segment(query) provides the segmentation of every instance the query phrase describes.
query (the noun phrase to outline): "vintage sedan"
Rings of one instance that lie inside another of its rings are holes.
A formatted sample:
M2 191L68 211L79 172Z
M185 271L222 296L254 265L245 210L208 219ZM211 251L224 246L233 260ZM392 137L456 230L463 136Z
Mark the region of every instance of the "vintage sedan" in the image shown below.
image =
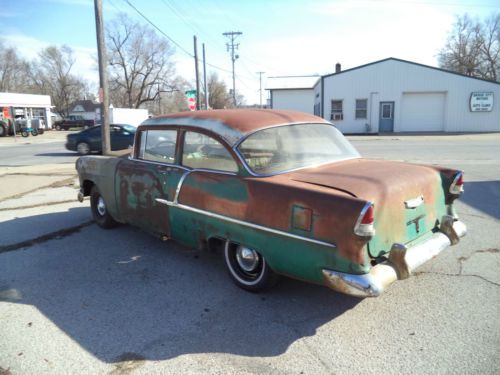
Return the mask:
M81 185L79 199L90 196L92 214L99 227L110 228L121 222L136 225L166 240L171 239L187 246L203 249L221 249L231 278L240 287L250 291L258 291L274 286L279 274L327 286L337 291L360 297L379 296L391 282L409 277L414 270L465 235L467 227L458 219L453 203L463 190L463 172L453 169L388 161L364 159L332 124L316 116L292 111L291 110L221 110L180 113L146 120L137 130L132 154L128 157L83 156L76 163Z

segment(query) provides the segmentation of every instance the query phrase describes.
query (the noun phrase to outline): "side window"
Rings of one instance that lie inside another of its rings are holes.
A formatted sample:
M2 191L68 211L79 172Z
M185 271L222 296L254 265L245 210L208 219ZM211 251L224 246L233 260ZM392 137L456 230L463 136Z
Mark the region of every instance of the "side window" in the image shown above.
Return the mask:
M138 158L140 159L160 162L171 163L175 163L175 150L177 134L177 130L146 130L141 132L140 137L140 146Z
M343 120L343 101L341 100L332 100L331 103L331 113L330 120Z
M187 131L185 135L182 159L182 164L188 167L209 169L232 172L238 172L238 167L232 156L223 145L214 139L201 133L191 132Z
M356 119L367 119L367 99L356 99L355 118Z

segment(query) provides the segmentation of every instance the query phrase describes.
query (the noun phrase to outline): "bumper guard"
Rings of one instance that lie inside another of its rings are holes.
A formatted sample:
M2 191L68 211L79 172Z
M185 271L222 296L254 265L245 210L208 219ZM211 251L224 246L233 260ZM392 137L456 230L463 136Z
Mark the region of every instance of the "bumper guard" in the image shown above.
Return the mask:
M411 276L412 272L419 266L438 255L442 251L449 246L458 243L459 239L465 235L467 231L466 226L460 221L456 220L451 216L444 216L441 222L440 231L434 234L424 242L409 248L402 244L394 243L389 252L388 260L378 264L371 268L369 273L359 275L351 274L324 269L322 272L327 285L331 288L339 292L359 297L375 297L380 295L390 284L399 279L405 279Z

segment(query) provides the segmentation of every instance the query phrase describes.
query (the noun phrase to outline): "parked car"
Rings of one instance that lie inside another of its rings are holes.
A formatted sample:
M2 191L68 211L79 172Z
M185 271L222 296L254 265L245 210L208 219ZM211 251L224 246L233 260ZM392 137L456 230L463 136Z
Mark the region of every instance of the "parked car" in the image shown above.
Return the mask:
M80 115L71 115L61 121L57 121L53 124L56 130L68 130L71 128L81 128L86 129L92 127L96 125L94 120L89 120L85 119Z
M76 165L80 181L79 199L90 196L92 216L101 228L110 228L119 223L131 223L166 239L172 239L190 247L221 249L230 276L237 285L247 290L257 291L272 287L280 274L327 286L337 291L360 297L379 296L391 282L409 277L414 270L466 234L466 226L458 219L453 204L463 190L463 172L454 169L389 161L364 159L333 125L321 118L303 113L277 110L217 110L179 113L146 120L137 130L133 154L128 158L84 156L78 159Z
M101 126L96 126L77 133L67 135L66 149L72 151L76 151L81 155L86 155L92 152L102 152L102 145ZM133 143L136 130L134 126L126 124L110 124L110 134L111 150L120 150L129 148Z

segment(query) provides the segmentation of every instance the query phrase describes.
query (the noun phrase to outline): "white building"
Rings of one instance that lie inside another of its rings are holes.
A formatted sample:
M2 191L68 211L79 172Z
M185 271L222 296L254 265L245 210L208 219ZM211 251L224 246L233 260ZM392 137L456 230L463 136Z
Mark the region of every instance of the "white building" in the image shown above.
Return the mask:
M338 66L335 73L320 77L314 87L312 96L314 113L336 124L343 133L414 132L481 132L500 131L500 83L470 77L433 67L394 58L389 58L343 71ZM279 107L273 105L273 108L286 108L279 102ZM299 106L287 108L301 110ZM291 95L295 90L290 90Z
M266 89L270 91L270 107L276 109L290 109L313 114L314 98L314 86L319 80L321 76L285 76L281 77L268 77Z
M31 121L32 120L38 121L41 120L41 126L47 128L51 128L51 99L49 95L39 95L15 93L6 93L2 92L0 95L1 121L13 120L20 118Z

